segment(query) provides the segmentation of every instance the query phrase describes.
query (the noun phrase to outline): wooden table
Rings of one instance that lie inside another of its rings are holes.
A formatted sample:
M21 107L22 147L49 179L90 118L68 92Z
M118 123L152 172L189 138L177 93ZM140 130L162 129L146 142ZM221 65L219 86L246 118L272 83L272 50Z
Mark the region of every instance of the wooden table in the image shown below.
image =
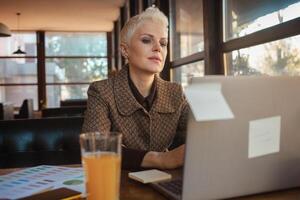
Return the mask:
M166 198L156 191L153 188L135 181L128 178L128 171L122 171L121 179L121 183L120 200L167 200ZM293 189L282 191L269 193L249 196L245 197L234 198L234 200L300 200L300 188L295 188L297 189ZM10 173L15 171L20 170L20 168L16 168L12 169L0 169L0 175L2 175ZM180 176L181 172L180 170L174 170L170 171L167 171L172 174L175 178Z

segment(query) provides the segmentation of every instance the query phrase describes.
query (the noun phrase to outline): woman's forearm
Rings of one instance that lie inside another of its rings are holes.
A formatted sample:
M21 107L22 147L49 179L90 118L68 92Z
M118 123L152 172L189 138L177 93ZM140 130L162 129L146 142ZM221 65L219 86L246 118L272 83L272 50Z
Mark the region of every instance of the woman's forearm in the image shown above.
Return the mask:
M141 166L145 168L149 168L153 167L156 168L160 168L160 170L162 166L161 165L161 156L160 154L162 153L158 152L151 151L147 153L146 153L142 162Z
M141 166L145 168L150 168L150 167L154 168L163 169L172 169L180 167L183 165L184 155L184 150L185 146L183 145L182 145L177 148L171 151L167 152L157 152L151 151L145 154L144 158L142 162Z

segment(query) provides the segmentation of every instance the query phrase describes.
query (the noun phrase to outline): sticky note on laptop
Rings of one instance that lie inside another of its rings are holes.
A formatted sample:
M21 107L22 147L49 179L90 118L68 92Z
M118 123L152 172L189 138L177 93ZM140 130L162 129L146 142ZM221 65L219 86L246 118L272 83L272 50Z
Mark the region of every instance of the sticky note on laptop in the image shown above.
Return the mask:
M209 121L216 120L233 119L234 115L231 110L227 102L222 93L222 87L221 83L194 83L190 85L185 89L185 94L186 96L192 111L197 122L198 121Z
M137 181L144 183L148 183L161 181L165 180L170 179L172 178L171 174L169 174L165 172L159 170L153 169L152 170L148 170L136 172L132 172L128 173L129 178L131 178Z

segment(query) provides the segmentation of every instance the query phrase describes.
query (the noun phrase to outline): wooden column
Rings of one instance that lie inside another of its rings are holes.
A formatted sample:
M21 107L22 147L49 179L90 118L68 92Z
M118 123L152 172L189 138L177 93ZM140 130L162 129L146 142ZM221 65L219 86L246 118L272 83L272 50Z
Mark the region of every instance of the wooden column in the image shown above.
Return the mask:
M204 46L205 60L204 58L205 64L205 75L216 74L224 74L223 58L222 49L221 50L222 44L222 10L221 8L222 4L222 0L203 0L203 9L204 31Z
M38 84L38 109L40 110L45 107L46 107L47 104L46 99L46 78L45 59L45 32L43 31L37 31L37 64Z

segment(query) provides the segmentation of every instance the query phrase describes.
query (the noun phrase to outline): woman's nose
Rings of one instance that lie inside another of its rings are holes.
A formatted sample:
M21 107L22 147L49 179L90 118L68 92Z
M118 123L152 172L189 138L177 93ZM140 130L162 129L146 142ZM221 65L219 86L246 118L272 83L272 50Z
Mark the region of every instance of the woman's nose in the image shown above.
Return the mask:
M156 51L161 52L162 47L161 46L159 41L154 41L153 47L153 51Z

